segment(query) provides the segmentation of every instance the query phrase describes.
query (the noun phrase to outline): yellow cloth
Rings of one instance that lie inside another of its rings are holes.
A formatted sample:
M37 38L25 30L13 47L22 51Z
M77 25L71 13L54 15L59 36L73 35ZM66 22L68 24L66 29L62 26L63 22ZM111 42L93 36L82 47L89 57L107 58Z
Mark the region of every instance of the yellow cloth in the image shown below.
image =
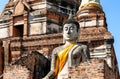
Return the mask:
M80 9L87 7L97 7L101 9L102 9L102 6L100 4L92 3L88 3L86 4L85 4L81 6L80 6L79 10Z
M56 78L54 79L56 79L59 73L60 73L64 66L68 57L69 52L72 48L73 46L77 44L78 43L74 43L72 44L71 44L67 47L62 50L63 51L59 52L56 60L55 69L55 76Z

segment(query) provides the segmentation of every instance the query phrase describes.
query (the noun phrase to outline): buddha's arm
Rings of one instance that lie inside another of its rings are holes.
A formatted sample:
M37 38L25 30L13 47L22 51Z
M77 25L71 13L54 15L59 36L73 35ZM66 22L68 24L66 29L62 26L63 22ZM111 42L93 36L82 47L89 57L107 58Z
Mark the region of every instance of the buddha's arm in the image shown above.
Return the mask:
M82 54L82 61L85 61L89 59L90 57L88 47L85 45L81 45L83 46L78 46L78 47L74 49L73 56L74 59L76 59L80 57L81 57Z
M86 60L90 59L90 55L88 47L85 45L83 47L84 59L85 60Z
M50 72L42 79L53 79L54 78L55 70L55 66L56 54L54 53L52 54L51 67Z

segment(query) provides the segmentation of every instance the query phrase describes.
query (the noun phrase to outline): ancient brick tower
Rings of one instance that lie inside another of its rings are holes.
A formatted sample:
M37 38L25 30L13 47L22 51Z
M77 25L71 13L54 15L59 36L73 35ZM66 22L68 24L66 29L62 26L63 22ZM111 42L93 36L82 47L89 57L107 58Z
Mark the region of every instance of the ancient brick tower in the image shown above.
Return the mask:
M4 73L3 72L3 68L6 67L5 71L9 72L10 68L8 66L9 64L16 65L12 67L15 71L18 67L18 69L21 69L26 70L26 72L30 72L30 74L29 78L32 79L37 79L44 76L46 74L44 73L40 73L42 68L40 64L48 64L49 67L49 63L48 59L52 51L55 47L60 45L63 44L61 31L62 33L62 24L67 18L70 12L74 15L76 20L80 23L81 29L79 42L88 45L88 46L90 50L91 59L93 59L89 65L90 68L93 69L93 65L95 61L98 64L94 66L97 67L98 65L98 70L103 70L100 74L102 73L104 75L100 79L112 79L119 79L119 75L117 62L115 54L113 45L114 39L110 32L108 31L107 27L106 18L101 5L100 4L99 0L54 0L56 1L50 0L9 0L8 4L7 4L3 10L3 11L0 16L0 50L0 74ZM99 67L101 63L99 60L105 61L102 63L104 67L100 68ZM80 66L82 71L82 67L87 64L83 62ZM21 68L21 65L25 66L29 71L28 71L23 67ZM79 79L83 77L84 76L76 76ZM74 69L70 69L70 71L74 71L75 73ZM16 61L12 64L10 63L14 61ZM33 51L31 55L31 52L28 51ZM93 60L95 59L100 59L98 60ZM36 61L40 61L41 63L40 63ZM74 75L70 75L74 77ZM8 77L4 77L5 79ZM43 62L41 62L42 59ZM40 68L37 66L40 66ZM33 52L36 51L38 52ZM17 57L17 62L16 60ZM31 60L33 61L28 61ZM107 76L110 75L112 76ZM92 78L94 77L89 77Z
M112 70L115 74L114 73L115 77L111 78L111 79L115 78L116 79L120 78L119 77L118 71L118 67L117 63L114 49L113 45L114 39L110 32L108 31L107 26L105 14L103 10L101 5L100 4L100 0L82 0L81 3L80 7L79 5L79 11L78 9L77 14L76 16L77 20L80 24L81 30L81 37L80 41L82 42L83 39L83 42L87 42L88 45L90 50L90 55L93 60L95 58L104 59L109 67L113 69ZM110 79L110 78L111 77L107 77L109 78ZM107 79L106 77L105 79Z

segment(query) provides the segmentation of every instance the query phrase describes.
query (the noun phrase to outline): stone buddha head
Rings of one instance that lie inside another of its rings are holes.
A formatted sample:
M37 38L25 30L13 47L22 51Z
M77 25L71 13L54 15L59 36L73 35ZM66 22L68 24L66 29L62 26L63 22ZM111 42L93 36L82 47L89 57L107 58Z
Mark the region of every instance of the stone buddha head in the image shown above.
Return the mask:
M79 32L80 28L79 23L73 19L73 17L69 18L63 25L63 36L64 42L67 41L77 41L77 40L79 36L79 34L80 30Z

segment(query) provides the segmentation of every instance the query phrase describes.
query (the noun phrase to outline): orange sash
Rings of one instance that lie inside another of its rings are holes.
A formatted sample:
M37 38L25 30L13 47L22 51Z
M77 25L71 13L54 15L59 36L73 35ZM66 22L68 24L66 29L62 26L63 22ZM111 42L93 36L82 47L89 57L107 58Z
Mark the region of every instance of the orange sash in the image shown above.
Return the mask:
M78 43L74 43L72 44L71 44L67 47L62 50L63 51L59 52L56 60L55 69L55 76L56 78L54 79L56 79L59 73L60 73L64 66L68 57L69 52L72 48L73 46L77 44Z

